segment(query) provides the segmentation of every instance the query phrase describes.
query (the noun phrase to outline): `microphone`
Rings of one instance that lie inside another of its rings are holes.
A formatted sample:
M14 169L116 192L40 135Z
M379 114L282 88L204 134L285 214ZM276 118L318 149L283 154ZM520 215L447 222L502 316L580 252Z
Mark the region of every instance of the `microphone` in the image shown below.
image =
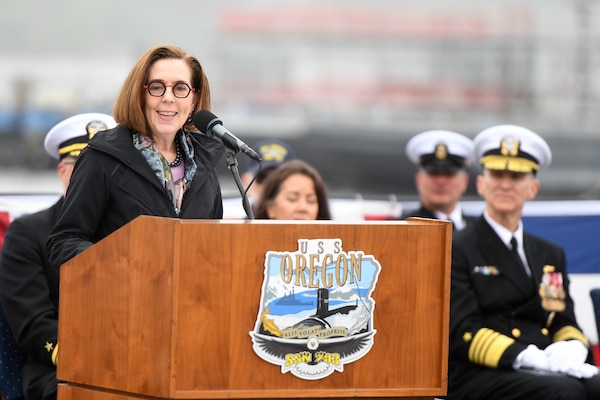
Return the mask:
M263 161L259 154L229 131L222 125L222 121L208 110L201 110L194 115L193 120L194 125L201 131L209 136L215 136L221 139L226 146L235 151L240 151L260 163Z

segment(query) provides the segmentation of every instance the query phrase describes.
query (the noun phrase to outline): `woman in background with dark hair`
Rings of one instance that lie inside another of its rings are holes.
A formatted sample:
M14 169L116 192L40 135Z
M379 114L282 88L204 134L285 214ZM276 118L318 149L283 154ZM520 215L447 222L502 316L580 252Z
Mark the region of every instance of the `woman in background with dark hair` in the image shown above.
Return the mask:
M150 48L136 63L127 77L115 102L113 114L118 126L95 136L81 153L74 170L64 204L49 238L48 251L51 262L57 267L140 215L145 215L192 219L221 219L223 214L222 194L215 167L224 154L224 146L220 141L200 133L193 123L193 114L202 109L210 110L210 92L207 78L198 60L179 47L167 45Z
M258 205L256 219L297 220L330 220L331 216L326 185L317 170L304 161L296 159L286 162L271 173L264 182L263 195Z

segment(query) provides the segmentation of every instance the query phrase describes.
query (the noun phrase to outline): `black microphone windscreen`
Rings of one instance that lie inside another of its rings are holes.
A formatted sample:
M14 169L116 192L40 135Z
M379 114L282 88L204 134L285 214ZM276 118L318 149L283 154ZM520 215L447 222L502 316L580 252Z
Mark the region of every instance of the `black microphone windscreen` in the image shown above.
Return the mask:
M210 123L218 119L213 113L207 110L200 110L194 115L193 120L194 125L203 133L208 134L207 130L213 125L209 126Z

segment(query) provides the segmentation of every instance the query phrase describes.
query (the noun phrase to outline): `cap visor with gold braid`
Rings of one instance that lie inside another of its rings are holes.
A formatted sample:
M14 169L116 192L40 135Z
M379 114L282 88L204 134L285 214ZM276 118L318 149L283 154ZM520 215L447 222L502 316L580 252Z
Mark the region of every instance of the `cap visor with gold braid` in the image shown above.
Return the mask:
M101 113L86 113L73 116L62 121L53 127L48 133L45 138L44 145L48 154L54 158L58 159L62 159L66 157L72 157L77 158L81 152L87 145L88 141L98 132L112 128L116 126L115 120L109 115Z
M535 173L548 167L551 161L551 152L549 147L545 141L537 134L525 128L512 125L499 125L487 129L478 134L474 139L475 149L476 156L480 159L480 163L484 168L494 170L503 170L521 173Z

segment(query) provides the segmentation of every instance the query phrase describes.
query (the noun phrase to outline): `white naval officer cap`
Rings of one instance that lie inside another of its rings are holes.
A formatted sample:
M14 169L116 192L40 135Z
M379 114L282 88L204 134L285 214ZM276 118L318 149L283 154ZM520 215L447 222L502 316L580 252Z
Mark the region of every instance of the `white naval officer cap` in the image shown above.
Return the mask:
M498 125L483 130L474 138L475 152L484 168L496 170L505 170L523 173L533 172L534 174L548 167L551 162L552 154L547 142L537 134L526 128L513 125Z
M52 157L58 159L62 159L68 156L77 158L81 151L86 147L88 142L97 132L113 128L117 125L113 117L109 115L101 113L83 113L68 118L60 122L50 129L45 138L44 142L44 146L48 154Z
M428 172L454 173L464 168L474 161L474 146L472 140L461 134L452 131L444 130L429 130L416 135L409 140L406 146L406 154L410 161L419 166Z

